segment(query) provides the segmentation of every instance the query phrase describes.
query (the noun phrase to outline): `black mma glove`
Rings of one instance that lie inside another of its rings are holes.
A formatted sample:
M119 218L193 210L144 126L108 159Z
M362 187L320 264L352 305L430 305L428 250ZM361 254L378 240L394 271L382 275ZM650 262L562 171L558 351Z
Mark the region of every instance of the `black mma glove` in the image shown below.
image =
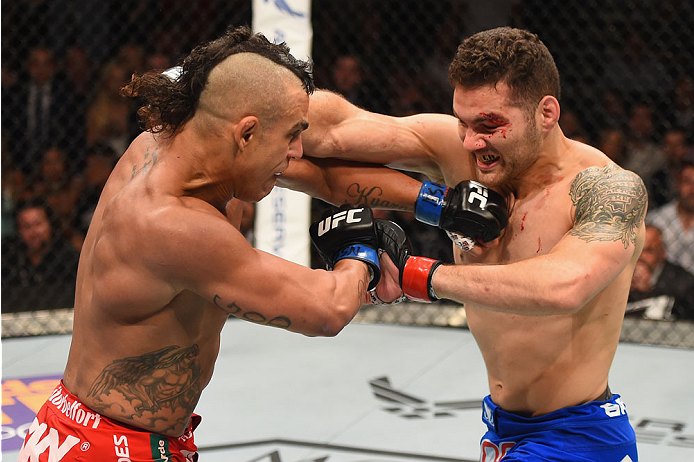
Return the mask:
M372 210L366 207L359 208L342 208L339 212L332 211L325 214L317 221L312 224L309 231L312 241L325 263L328 270L332 270L336 262L345 258L355 259L365 262L368 266L372 275L368 290L374 289L380 279L380 268L377 249L378 241Z
M425 257L411 256L412 248L406 234L400 226L392 221L376 219L379 248L384 250L399 269L399 282L404 294L411 299L419 301L431 302L439 299L432 288L431 279L434 272L443 262Z
M424 182L415 203L415 218L422 222L439 227L447 231L456 244L465 249L465 245L474 246L474 240L479 239L485 242L489 242L497 238L508 221L508 214L506 202L503 196L475 181L467 180L461 182L454 188L431 182ZM472 242L465 242L465 238L469 238ZM462 236L455 236L456 233ZM457 241L456 237L462 240Z

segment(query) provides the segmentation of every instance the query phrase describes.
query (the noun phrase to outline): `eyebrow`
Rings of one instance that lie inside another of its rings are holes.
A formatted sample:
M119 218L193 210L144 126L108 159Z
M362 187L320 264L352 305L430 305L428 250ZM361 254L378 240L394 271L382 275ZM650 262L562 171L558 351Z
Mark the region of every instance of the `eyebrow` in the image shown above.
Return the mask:
M474 124L485 122L489 122L495 124L501 124L505 123L508 119L504 116L501 115L494 112L488 113L482 113L485 115L480 115L471 121ZM453 108L453 114L459 121L463 122L459 116Z
M304 131L308 128L309 124L307 121L303 120L296 124L291 128L290 132L294 132L295 130L300 129L303 131Z

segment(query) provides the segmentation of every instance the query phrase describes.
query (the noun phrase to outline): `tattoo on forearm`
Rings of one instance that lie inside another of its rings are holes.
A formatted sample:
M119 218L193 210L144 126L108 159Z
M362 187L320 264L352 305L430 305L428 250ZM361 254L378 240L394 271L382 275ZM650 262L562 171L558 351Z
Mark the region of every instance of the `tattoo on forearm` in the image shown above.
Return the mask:
M118 414L119 420L128 420L144 428L158 428L159 432L179 429L186 424L198 401L202 390L200 382L201 372L198 346L195 344L186 348L173 345L139 356L118 359L106 366L92 384L87 396L94 398L90 406L97 412L109 411L109 415ZM161 430L162 423L166 423L166 428Z
M383 193L383 189L378 186L374 186L370 187L361 185L357 183L352 183L347 188L346 192L347 196L355 199L349 203L356 205L364 205L373 208L377 208L407 211L412 209L406 206L385 200L380 199Z
M647 192L642 180L634 173L623 169L614 164L610 164L603 168L591 167L578 174L571 186L570 196L576 208L575 225L569 233L587 242L596 241L622 241L626 249L630 243L635 243L638 231L644 219L647 206Z
M277 316L268 320L266 316L258 312L252 311L248 311L244 312L235 301L228 304L223 303L219 294L215 294L213 300L215 306L234 316L251 322L285 329L291 326L291 322L289 318L285 316Z
M159 148L154 148L151 152L149 146L144 155L143 164L141 168L136 164L132 166L132 170L131 179L140 173L144 174L153 168L157 161L158 157Z

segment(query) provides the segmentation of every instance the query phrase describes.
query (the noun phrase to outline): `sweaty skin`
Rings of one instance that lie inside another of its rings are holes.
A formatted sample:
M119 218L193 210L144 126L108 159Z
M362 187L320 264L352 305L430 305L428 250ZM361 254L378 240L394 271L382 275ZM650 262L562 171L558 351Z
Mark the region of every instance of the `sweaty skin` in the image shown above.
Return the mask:
M266 59L243 53L231 56L212 70L195 115L175 135L143 133L136 138L115 167L103 190L84 243L77 276L74 327L68 360L63 379L65 387L90 408L110 418L147 431L170 436L181 436L202 393L211 378L220 343L220 333L229 315L258 324L276 327L310 336L335 336L354 316L366 299L369 273L365 264L348 258L337 263L333 271L313 270L252 248L239 230L241 201L258 201L270 191L291 160L302 156L301 133L307 127L308 96L297 77ZM246 86L265 85L271 72L281 73L274 82L272 104L255 109L252 101L222 101L218 98L239 96L239 92L223 93L231 84L224 80L235 71L242 75L233 80L238 83L253 70L261 73L265 79L250 79ZM261 113L275 110L271 123ZM246 105L247 110L230 111L238 105Z
M639 177L617 166L598 150L565 137L558 126L559 108L555 98L545 96L530 122L520 108L507 104L508 87L501 83L494 88L456 89L453 107L456 117L428 114L398 118L369 113L326 91L313 94L309 110L311 126L304 136L306 155L318 158L336 157L363 162L372 162L426 174L431 179L452 186L465 179L475 179L505 194L510 208L510 220L500 238L491 243L480 243L468 254L454 247L456 265L441 266L432 278L437 296L465 303L469 326L485 360L492 400L506 410L533 416L594 400L606 390L609 369L617 347L632 273L643 244L646 192ZM340 177L324 172L325 185L311 187L333 201L349 200L348 188L379 188L379 199L412 210L420 184L392 170L360 177L360 166L342 168ZM307 179L310 168L304 159L291 165L288 175L296 174L295 180ZM319 166L331 166L322 160L312 161Z

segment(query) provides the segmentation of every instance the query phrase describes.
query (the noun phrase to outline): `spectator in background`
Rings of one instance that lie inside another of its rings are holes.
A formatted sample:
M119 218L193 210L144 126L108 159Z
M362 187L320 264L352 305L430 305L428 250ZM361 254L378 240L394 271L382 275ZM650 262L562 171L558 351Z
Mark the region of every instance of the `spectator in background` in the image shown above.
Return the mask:
M618 90L612 89L613 90L608 90L603 93L600 102L600 110L597 116L602 127L623 130L628 126L628 117L623 96Z
M339 93L352 103L360 107L372 110L371 100L368 93L368 88L365 82L365 77L361 62L355 55L348 54L344 54L337 57L332 66L331 71L331 90Z
M618 165L623 166L626 159L626 142L624 134L620 129L614 128L606 128L600 134L597 148L607 155L610 159Z
M96 71L91 58L83 48L79 46L73 46L68 48L62 61L62 68L73 95L72 109L77 111L81 114L85 114L91 95L94 85ZM83 132L84 118L80 120ZM84 142L84 132L82 134L82 142Z
M127 77L128 82L133 73L141 74L147 70L147 66L145 53L143 49L140 45L133 43L129 43L124 45L119 49L116 60L123 69Z
M616 90L637 99L649 98L658 101L665 101L672 88L672 80L666 68L660 60L659 55L645 39L641 31L636 28L629 28L625 33L623 46L617 49L618 53L616 56L607 56L606 65L603 71L603 83L609 90Z
M2 160L1 179L0 183L2 190L2 201L1 230L2 236L11 235L15 235L16 231L15 216L15 208L16 204L21 202L29 197L25 177L22 172L11 164L11 156L8 154L6 146L6 137L2 137Z
M18 107L18 95L17 91L19 79L19 74L15 68L8 64L6 60L2 60L1 65L0 80L1 84L0 101L0 110L2 134L2 146L3 168L15 158L9 154L10 149L15 147L7 140L14 135L17 114L15 112Z
M653 116L653 108L647 103L643 102L635 105L632 109L629 121L627 135L627 157L622 167L636 173L641 177L645 184L649 184L653 174L665 164L665 159L655 140L655 136Z
M646 219L647 223L657 227L661 230L666 251L667 258L671 261L680 265L694 275L694 155L688 154L682 162L680 171L676 179L678 197L669 203L648 213Z
M95 75L95 70L91 59L83 47L73 46L66 51L62 64L63 72L72 90L80 100L86 102L93 87Z
M72 307L74 303L74 290L79 254L72 246L54 235L47 208L41 199L35 199L19 205L16 210L16 220L19 237L3 238L2 265L2 312L11 312Z
M684 77L678 79L676 83L672 100L674 107L672 111L672 126L684 127L688 139L694 139L694 80L689 74Z
M29 185L31 196L41 198L49 206L53 222L55 236L73 243L76 249L80 248L82 240L73 241L75 234L74 222L75 218L75 205L80 192L79 180L74 174L74 169L68 168L64 151L57 147L50 147L44 154L40 167L40 172L36 181Z
M650 182L646 184L649 191L649 207L653 209L662 206L675 199L677 195L676 186L676 179L681 167L681 164L687 153L693 149L687 142L685 130L681 128L672 128L667 131L664 136L661 150L666 162L653 174Z
M109 145L101 144L96 144L87 149L85 168L81 179L80 192L79 196L76 202L76 220L75 224L76 230L82 242L89 226L95 209L104 186L110 175L117 160L118 156Z
M408 77L406 69L395 69L389 78L394 84L390 89L391 107L389 111L390 115L402 117L425 112L433 112L432 105L436 102L429 101L422 92L422 88L426 88L424 76Z
M588 144L588 138L586 133L578 116L575 111L570 110L562 110L560 117L559 124L563 132L568 138Z
M111 61L102 68L98 89L94 100L87 110L86 138L87 146L102 143L108 145L117 153L124 153L136 133L134 109L130 101L120 95L120 88L130 80L130 74L116 61Z
M668 260L666 254L662 233L657 227L647 224L644 246L632 277L632 283L629 295L629 304L627 308L627 312L652 319L670 320L679 319L694 319L694 276L679 265Z
M27 78L19 78L16 87L8 91L17 92L9 103L13 105L10 110L11 117L3 117L3 132L10 135L10 149L14 156L13 165L22 170L29 180L33 180L37 172L37 167L46 148L55 145L65 145L73 143L72 137L82 130L79 117L73 106L74 97L65 79L57 73L55 60L50 49L38 45L29 51L26 62Z
M155 51L155 52L148 54L146 58L146 70L158 70L162 71L171 68L173 64L170 58L165 54L161 52Z

